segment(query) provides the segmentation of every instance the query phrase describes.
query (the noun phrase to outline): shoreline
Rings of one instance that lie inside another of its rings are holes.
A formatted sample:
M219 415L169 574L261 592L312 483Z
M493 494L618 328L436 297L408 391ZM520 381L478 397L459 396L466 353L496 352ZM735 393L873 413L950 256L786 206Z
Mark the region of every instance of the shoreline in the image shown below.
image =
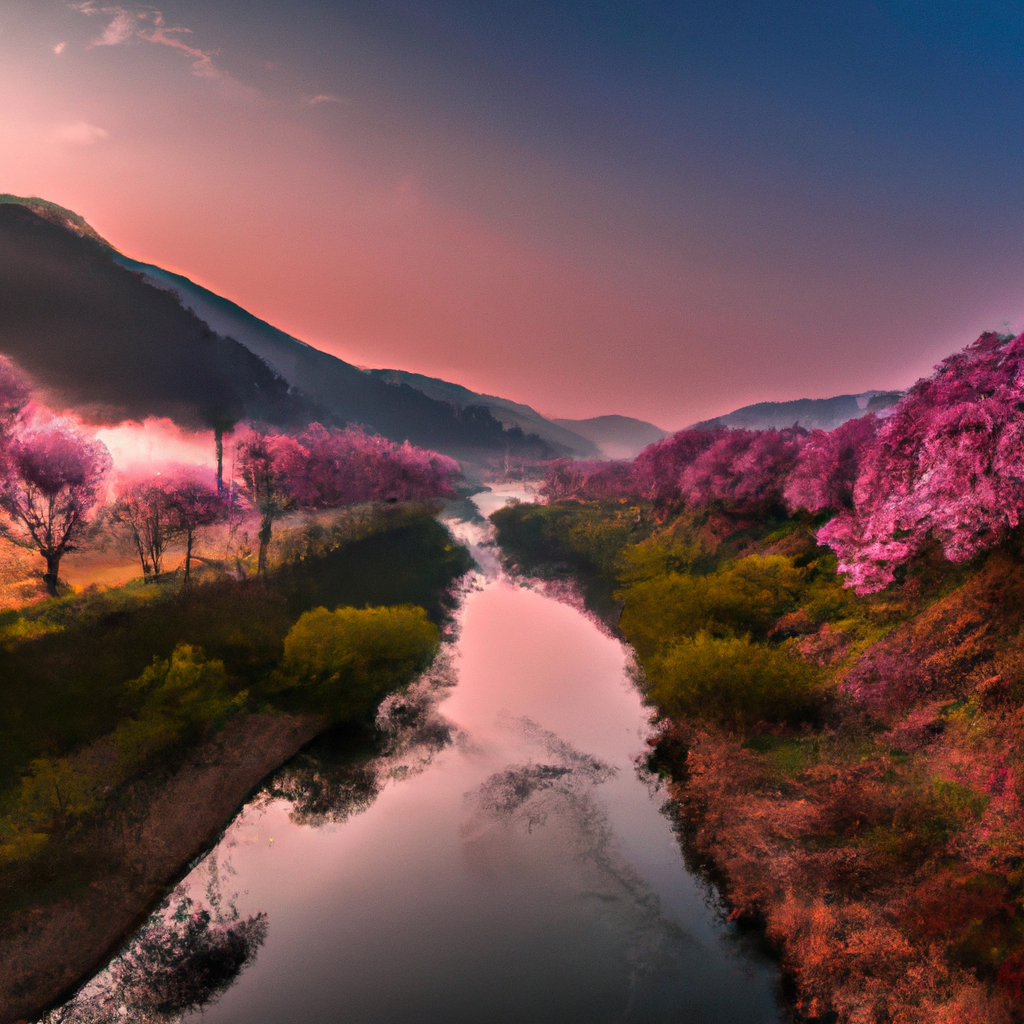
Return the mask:
M105 966L198 859L215 843L260 783L327 727L324 717L276 714L249 714L230 720L221 732L205 741L163 782L134 792L127 808L89 835L89 847L105 849L105 864L84 893L40 907L20 909L0 924L0 946L5 951L0 967L0 1024L18 1024L35 1019L62 1003Z

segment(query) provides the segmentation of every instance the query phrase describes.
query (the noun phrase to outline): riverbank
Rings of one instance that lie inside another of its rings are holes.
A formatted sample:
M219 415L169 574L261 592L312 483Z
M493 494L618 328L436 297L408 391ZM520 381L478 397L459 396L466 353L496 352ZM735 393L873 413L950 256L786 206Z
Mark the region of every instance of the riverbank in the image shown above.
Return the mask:
M140 780L119 804L116 813L108 815L76 839L76 852L93 865L90 880L72 895L49 904L24 908L0 922L0 1024L32 1019L62 1001L109 960L187 871L215 842L249 796L270 773L286 762L328 725L324 717L275 714L247 714L231 720L222 731L192 750L184 762L165 778Z
M842 589L829 556L814 544L811 522L772 516L732 518L723 510L660 519L641 506L567 503L553 506L518 506L495 515L500 538L524 571L558 559L572 572L580 562L613 580L624 606L619 627L638 652L649 702L659 710L664 731L653 761L670 780L687 854L713 876L735 919L762 923L789 980L792 1006L804 1019L838 1024L1007 1023L1024 1019L1024 812L1020 741L1024 687L1024 566L1012 544L962 569L927 560L885 594L859 599Z

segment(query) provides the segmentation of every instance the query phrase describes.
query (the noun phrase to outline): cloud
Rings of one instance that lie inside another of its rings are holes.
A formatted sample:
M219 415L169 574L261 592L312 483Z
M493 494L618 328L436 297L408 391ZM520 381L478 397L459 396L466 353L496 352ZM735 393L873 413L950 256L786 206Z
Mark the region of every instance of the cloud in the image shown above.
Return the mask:
M53 46L53 52L58 55L62 53L66 47L67 43L63 41Z
M342 105L350 105L351 101L345 98L332 95L333 94L319 94L306 100L307 104L311 106L315 106L324 103L332 103Z
M54 134L57 140L68 144L82 146L91 145L109 138L109 132L102 128L82 121L58 126Z
M119 6L98 6L95 0L84 0L70 5L72 9L85 16L102 16L110 19L101 35L91 42L89 46L115 46L137 39L153 44L166 46L176 50L191 58L192 73L198 77L233 82L231 76L216 65L214 58L220 54L218 50L205 50L187 44L180 36L192 34L191 28L167 25L162 12L154 8L144 7L129 9Z
M122 9L113 9L113 17L102 34L91 42L89 46L116 46L128 40L133 35L135 26L134 21L130 14Z

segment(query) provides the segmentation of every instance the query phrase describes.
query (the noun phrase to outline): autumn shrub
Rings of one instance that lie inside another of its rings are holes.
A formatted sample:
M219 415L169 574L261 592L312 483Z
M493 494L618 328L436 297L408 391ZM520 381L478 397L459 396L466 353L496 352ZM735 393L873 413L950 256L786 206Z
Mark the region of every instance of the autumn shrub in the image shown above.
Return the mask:
M814 667L789 655L785 650L754 643L749 637L719 638L701 630L696 636L676 641L663 654L650 658L646 665L649 682L648 699L665 713L715 722L727 728L746 731L760 722L792 722L813 717L820 708L822 695L818 674Z
M374 709L384 694L411 679L430 664L439 646L439 632L421 607L406 605L398 607L315 609L302 615L285 638L281 674L282 693L290 693L298 704L328 713L337 720L365 715Z

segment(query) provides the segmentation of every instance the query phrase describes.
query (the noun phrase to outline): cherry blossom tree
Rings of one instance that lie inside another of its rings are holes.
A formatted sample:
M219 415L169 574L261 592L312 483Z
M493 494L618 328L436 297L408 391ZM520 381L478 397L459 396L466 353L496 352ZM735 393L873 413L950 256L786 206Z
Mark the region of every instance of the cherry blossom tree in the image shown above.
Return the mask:
M781 501L787 475L793 467L808 433L801 428L795 426L779 430L755 430L737 429L727 430L682 470L679 479L679 491L688 504L702 506L716 500L750 504Z
M624 498L643 498L643 490L638 479L635 463L627 461L598 461L594 462L559 459L548 465L540 493L552 501L575 499L579 500L614 501Z
M214 489L193 477L186 477L172 482L167 490L168 510L172 529L176 534L185 538L186 551L185 558L184 587L189 587L192 554L195 537L199 531L224 519L229 507L229 501L220 489Z
M880 590L893 581L895 569L921 553L930 543L937 543L950 561L961 562L1002 541L1009 531L1020 525L1024 508L1024 335L1015 338L986 333L970 346L940 363L932 376L915 383L881 428L876 441L866 450L853 494L853 508L830 521L818 534L819 541L833 547L850 584L863 593Z
M661 506L679 501L682 497L680 483L683 472L701 455L729 433L726 427L709 430L685 429L656 442L644 449L634 460L635 477L647 496Z
M0 484L0 508L7 514L4 533L17 543L37 550L47 563L43 580L49 594L56 597L60 561L64 554L76 549L76 541L98 499L99 486L111 465L110 454L101 442L88 437L69 420L55 419L46 422L33 424L16 432L8 446L7 461Z
M815 430L810 433L798 454L795 465L786 480L783 494L785 502L792 512L801 508L814 513L828 509L839 511L852 508L854 488L864 456L877 435L880 422L872 413L862 417L850 420L831 431Z
M155 579L161 574L164 549L174 533L174 526L165 482L161 480L150 480L130 484L122 488L111 505L108 513L111 521L124 527L131 537L139 555L145 580Z

